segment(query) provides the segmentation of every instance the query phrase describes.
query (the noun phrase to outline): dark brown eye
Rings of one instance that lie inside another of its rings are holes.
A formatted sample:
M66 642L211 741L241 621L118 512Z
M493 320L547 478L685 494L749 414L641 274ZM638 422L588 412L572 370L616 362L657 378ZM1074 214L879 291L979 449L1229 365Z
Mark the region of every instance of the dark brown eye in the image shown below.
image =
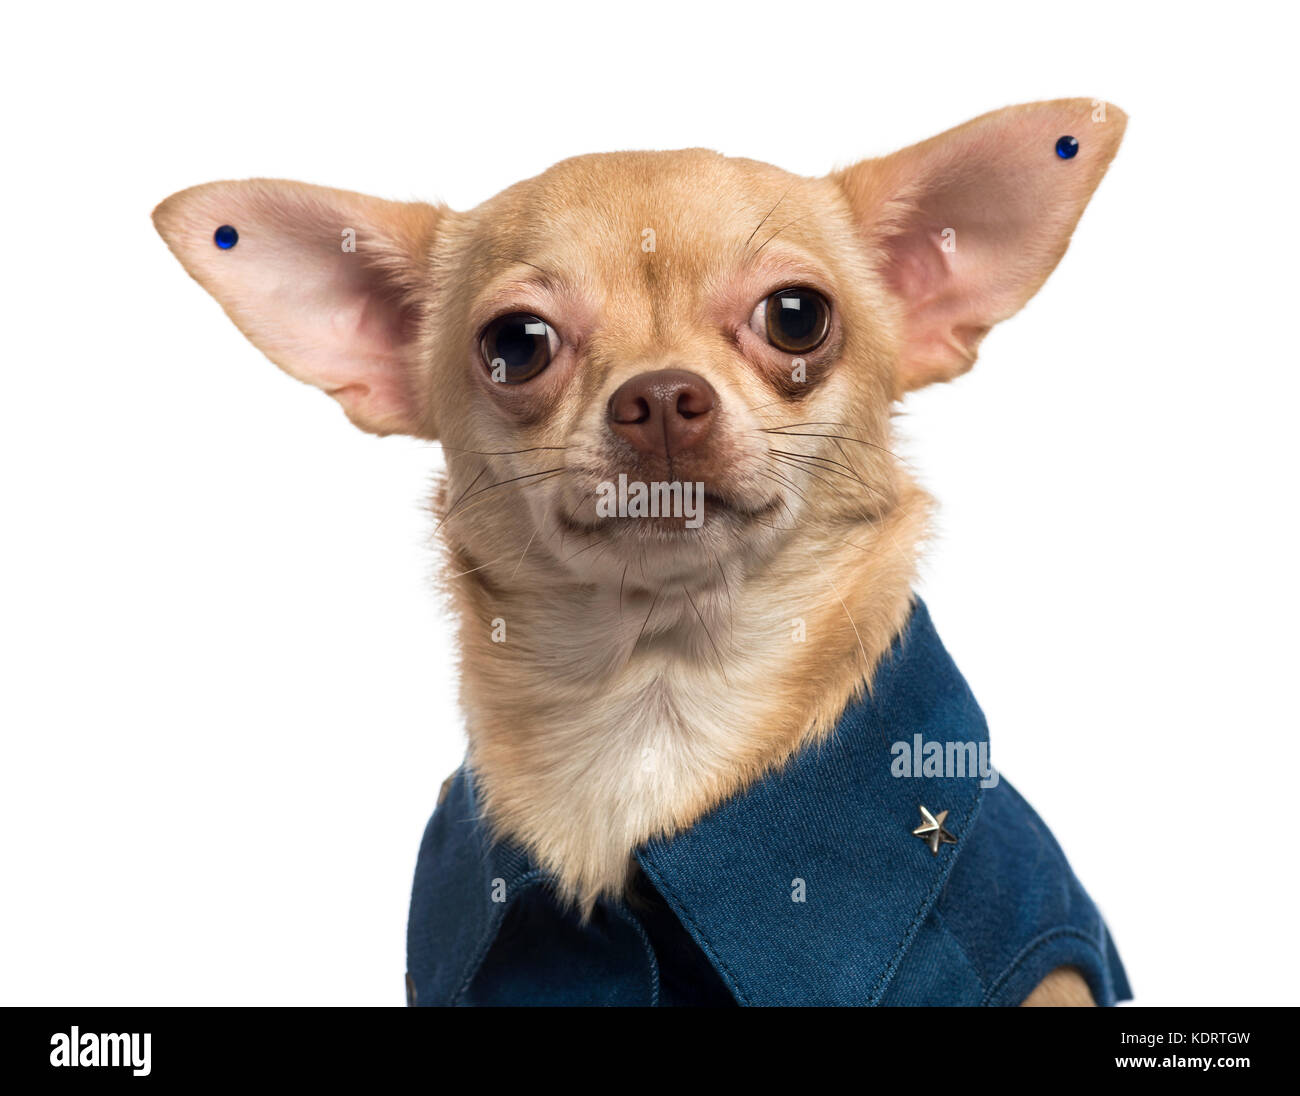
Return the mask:
M559 341L554 329L545 321L534 315L522 313L514 313L496 319L487 326L481 338L481 351L491 379L496 383L517 384L531 379L546 369L558 349Z
M751 328L777 349L789 354L804 354L816 349L826 338L830 329L830 306L822 295L812 290L803 288L790 288L773 294L758 305L751 320Z

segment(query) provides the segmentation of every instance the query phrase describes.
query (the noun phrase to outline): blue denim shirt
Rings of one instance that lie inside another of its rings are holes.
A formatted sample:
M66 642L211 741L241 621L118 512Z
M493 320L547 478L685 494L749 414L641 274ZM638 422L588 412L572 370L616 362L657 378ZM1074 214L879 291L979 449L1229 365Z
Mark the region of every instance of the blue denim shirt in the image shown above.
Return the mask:
M600 902L586 923L554 901L545 875L514 844L493 842L477 806L472 771L459 769L427 828L418 859L408 927L408 1001L421 1005L931 1005L1016 1005L1054 968L1071 964L1081 971L1100 1005L1130 997L1127 980L1105 924L1044 824L1006 780L983 779L976 773L900 777L896 742L988 743L985 719L918 599L910 620L876 673L870 693L847 707L831 736L670 838L652 840L635 851L639 881L625 900ZM921 823L920 806L947 813L944 825L956 840L935 853L911 832Z

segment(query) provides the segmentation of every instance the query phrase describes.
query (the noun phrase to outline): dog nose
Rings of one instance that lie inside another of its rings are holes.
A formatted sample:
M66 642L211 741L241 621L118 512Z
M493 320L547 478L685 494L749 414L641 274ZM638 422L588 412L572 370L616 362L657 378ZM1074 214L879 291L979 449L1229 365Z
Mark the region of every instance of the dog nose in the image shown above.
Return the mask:
M608 402L608 419L611 430L642 453L665 458L698 445L711 430L717 393L704 377L678 368L639 373L619 387Z

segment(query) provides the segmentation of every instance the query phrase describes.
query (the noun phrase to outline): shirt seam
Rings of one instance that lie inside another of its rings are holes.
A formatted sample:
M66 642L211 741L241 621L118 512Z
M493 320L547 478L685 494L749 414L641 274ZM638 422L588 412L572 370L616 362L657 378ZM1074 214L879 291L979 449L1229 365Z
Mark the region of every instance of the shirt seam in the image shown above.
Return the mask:
M983 800L983 789L977 788L969 817L964 823L964 832L960 842L954 846L953 853L918 908L893 956L879 977L868 998L868 1005L877 1005L894 976L915 939L915 935L924 919L933 910L939 894L947 884L956 861L969 841L980 812Z
M1011 978L1034 952L1053 940L1064 937L1072 937L1084 944L1099 962L1099 969L1104 972L1106 968L1106 958L1098 948L1095 941L1086 932L1070 926L1062 926L1039 934L1023 947L1010 961L999 975L994 979L980 1003L988 1007Z
M948 925L940 910L936 907L931 911L946 936L952 941L974 977L982 995L988 992L986 980L982 973L982 969L975 961L960 938Z
M464 971L460 986L450 999L450 1005L456 1006L467 991L499 933L500 925L500 918L493 916L489 920L489 924ZM519 895L544 878L544 873L535 869L526 873L514 882L510 899L501 911L502 918Z
M686 905L671 885L654 866L641 858L642 868L647 870L656 886L668 892L681 916L688 922L696 941L714 966L724 974L728 982L730 990L742 1006L753 1007L748 997L740 987L740 983L730 968L718 953Z
M638 918L629 911L616 907L610 907L626 921L631 924L641 941L646 953L650 970L651 1007L657 1007L660 1002L660 978L659 963L648 934Z

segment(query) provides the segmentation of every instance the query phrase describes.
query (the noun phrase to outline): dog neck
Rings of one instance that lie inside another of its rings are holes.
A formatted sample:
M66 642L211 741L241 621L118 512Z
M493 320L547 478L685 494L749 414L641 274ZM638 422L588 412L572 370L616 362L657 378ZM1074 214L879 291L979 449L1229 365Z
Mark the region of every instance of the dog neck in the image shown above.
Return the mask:
M599 898L622 896L631 875L633 850L648 839L680 830L831 729L849 701L862 690L909 614L917 548L925 530L929 499L904 480L895 506L876 520L800 528L769 557L738 573L730 567L691 585L628 597L627 591L566 581L541 553L525 573L511 560L494 567L468 567L449 583L463 650L461 693L469 742L468 759L493 833L519 844L554 878L559 896L586 914ZM458 565L470 559L447 537Z

